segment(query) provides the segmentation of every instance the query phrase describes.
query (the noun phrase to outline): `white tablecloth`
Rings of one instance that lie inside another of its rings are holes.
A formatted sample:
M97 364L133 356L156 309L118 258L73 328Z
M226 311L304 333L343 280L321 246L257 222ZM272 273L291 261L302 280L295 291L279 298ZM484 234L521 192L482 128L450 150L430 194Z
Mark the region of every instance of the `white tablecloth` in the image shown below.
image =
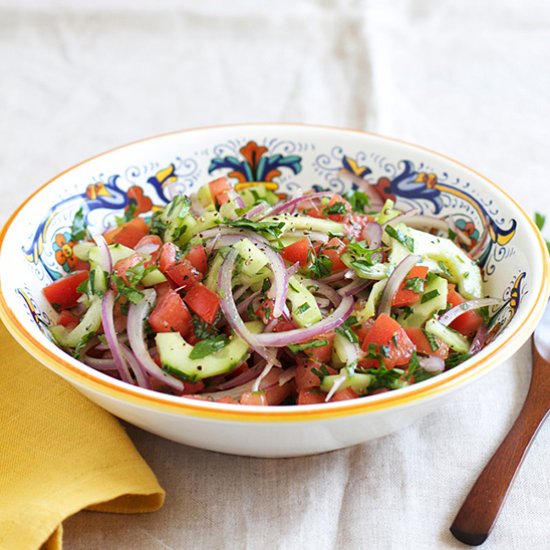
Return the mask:
M419 0L232 2L159 0L95 1L0 0L0 225L29 192L66 167L112 146L164 131L211 124L253 121L295 121L363 128L407 139L444 152L478 169L516 197L528 211L550 211L547 170L550 139L550 7L546 1L453 1ZM437 549L462 547L447 530L467 491L513 422L527 390L531 365L528 345L503 365L461 393L454 402L402 432L350 449L302 459L264 460L219 455L175 444L128 426L128 431L168 492L166 505L160 512L143 516L120 516L82 512L65 523L66 548L199 549L224 548L332 549ZM533 446L486 549L550 549L550 431L546 425Z

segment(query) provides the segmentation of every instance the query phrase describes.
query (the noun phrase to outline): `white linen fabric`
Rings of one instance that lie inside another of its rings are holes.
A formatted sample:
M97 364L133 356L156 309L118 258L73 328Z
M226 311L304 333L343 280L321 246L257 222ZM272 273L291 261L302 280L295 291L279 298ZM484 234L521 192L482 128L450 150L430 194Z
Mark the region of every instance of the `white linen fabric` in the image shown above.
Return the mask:
M86 1L0 0L0 225L31 191L67 166L116 145L169 130L234 122L269 121L306 122L367 129L413 141L455 157L499 183L529 210L550 213L550 193L547 180L550 109L550 4L542 1L330 0L199 2L168 0ZM82 512L65 523L66 548L198 549L402 549L464 548L447 531L468 490L512 424L527 391L530 373L530 349L528 344L513 358L461 392L451 404L401 432L346 450L301 459L269 460L226 456L175 444L128 426L129 433L167 491L166 507L154 514L133 517ZM486 549L545 549L550 547L550 426L545 426L535 441Z

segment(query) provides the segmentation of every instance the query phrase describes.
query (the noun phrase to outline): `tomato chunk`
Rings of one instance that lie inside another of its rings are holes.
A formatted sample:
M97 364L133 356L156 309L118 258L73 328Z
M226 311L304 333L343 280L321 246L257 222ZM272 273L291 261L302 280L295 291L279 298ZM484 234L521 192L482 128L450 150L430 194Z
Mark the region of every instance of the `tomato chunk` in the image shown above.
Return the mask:
M190 249L186 256L186 258L193 267L199 272L203 275L207 272L207 257L205 249L202 244L197 244Z
M78 300L82 293L77 290L81 283L87 280L89 276L89 272L85 270L75 272L56 281L50 284L43 289L43 293L50 304L58 309L68 309L77 305Z
M79 322L79 318L70 311L68 310L64 310L60 312L58 320L58 324L70 329L74 328Z
M177 259L177 249L173 243L165 243L160 251L159 266L160 271L174 283L179 287L183 287L186 290L202 279L202 274L185 258Z
M406 334L415 346L418 353L426 355L431 355L446 359L449 353L449 347L442 341L434 337L437 344L437 349L433 350L427 337L423 330L417 327L409 327L405 329Z
M131 255L126 258L119 260L114 266L114 274L122 278L125 284L130 285L129 281L127 271L135 267L143 262L143 258L140 253L136 253Z
M149 233L149 228L146 222L141 218L137 217L125 223L118 227L109 230L104 233L104 237L108 244L118 243L133 249L141 239Z
M197 283L188 290L184 298L185 303L204 321L212 325L216 320L220 306L220 299L218 295L200 282Z
M173 290L168 290L157 302L148 319L149 323L155 332L178 332L185 338L192 330L192 317L187 307L177 292Z
M300 405L319 404L325 402L326 395L327 394L319 390L313 389L304 389L298 392L297 404Z
M330 402L334 402L348 400L358 398L360 395L351 388L344 388L346 389L336 391L330 400Z
M332 263L331 272L337 272L342 271L348 267L342 262L341 258L342 254L346 251L346 246L338 237L333 237L325 244L321 247L319 253L329 258Z
M473 337L483 323L483 319L477 311L471 310L472 311L467 311L458 317L452 322L450 323L450 327L468 337ZM465 302L463 297L457 292L454 284L448 284L448 294L447 301L451 308Z
M419 299L421 295L421 291L416 293L413 289L407 288L407 281L414 279L420 279L425 281L428 273L428 268L424 266L414 266L405 277L394 297L392 302L392 306L399 307L409 306L415 304Z
M310 359L315 360L321 363L325 363L330 361L332 355L332 351L335 334L334 332L317 336L313 341L319 341L326 340L327 343L325 345L317 347L312 347L304 350L304 352Z
M296 387L298 391L315 388L319 388L321 381L316 372L321 371L323 368L327 370L328 374L336 374L337 371L331 367L324 366L318 361L314 359L308 360L302 360L297 361L295 380Z
M208 183L211 195L215 203L221 205L229 201L229 192L232 188L232 187L229 181L226 177L220 177Z
M293 243L283 248L281 255L285 260L291 264L298 262L300 266L305 267L308 262L308 254L311 247L310 243L308 238L304 237Z
M362 343L362 349L367 352L374 350L382 361L386 368L391 369L395 367L407 364L416 348L399 323L386 314L382 313L376 320L370 329L366 334ZM380 365L377 359L367 357L361 360L361 366L364 368L375 368Z

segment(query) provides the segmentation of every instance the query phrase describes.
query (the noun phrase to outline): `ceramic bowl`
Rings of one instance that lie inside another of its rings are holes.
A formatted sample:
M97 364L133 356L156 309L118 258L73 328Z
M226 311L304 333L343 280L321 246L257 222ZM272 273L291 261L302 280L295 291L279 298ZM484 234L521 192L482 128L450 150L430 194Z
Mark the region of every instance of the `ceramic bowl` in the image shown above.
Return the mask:
M404 427L444 404L459 390L513 354L527 340L540 317L548 295L549 268L544 243L529 216L500 187L460 163L426 149L393 139L358 131L298 125L259 124L205 128L172 133L126 145L94 157L61 173L32 194L8 220L0 236L0 314L7 327L30 353L96 403L117 416L148 431L188 445L233 454L273 457L306 455L351 446ZM257 181L278 193L294 194L299 188L328 189L339 192L350 185L349 173L357 184L374 186L382 197L393 198L401 208L417 207L423 212L440 216L454 213L456 224L477 244L485 226L489 230L481 258L486 293L503 299L503 306L493 320L492 341L482 352L448 372L404 389L344 402L305 406L263 407L219 404L165 395L126 384L89 367L59 349L49 338L47 326L56 322L56 313L44 299L41 288L70 269L72 260L71 223L76 210L85 204L88 223L96 232L113 222L132 198L142 213L167 202L173 193L188 193L215 176L227 175L242 188Z

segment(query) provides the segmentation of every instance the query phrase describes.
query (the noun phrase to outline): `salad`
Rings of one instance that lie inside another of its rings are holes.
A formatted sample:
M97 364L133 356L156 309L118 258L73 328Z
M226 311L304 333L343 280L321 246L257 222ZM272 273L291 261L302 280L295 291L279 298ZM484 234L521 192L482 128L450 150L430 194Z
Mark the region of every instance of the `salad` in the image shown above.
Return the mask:
M180 195L148 217L137 217L131 203L118 223L101 234L89 235L83 210L77 211L71 229L76 261L72 272L43 288L45 297L59 313L57 324L49 329L57 344L91 367L130 384L178 396L227 403L255 405L303 405L352 399L410 386L453 368L484 348L488 334L489 309L500 302L483 296L482 279L474 244L449 218L441 219L397 210L390 199L384 203L368 189L354 189L341 195L330 191L310 192L298 197L282 198L260 184L237 191L226 177L209 182L189 197Z

